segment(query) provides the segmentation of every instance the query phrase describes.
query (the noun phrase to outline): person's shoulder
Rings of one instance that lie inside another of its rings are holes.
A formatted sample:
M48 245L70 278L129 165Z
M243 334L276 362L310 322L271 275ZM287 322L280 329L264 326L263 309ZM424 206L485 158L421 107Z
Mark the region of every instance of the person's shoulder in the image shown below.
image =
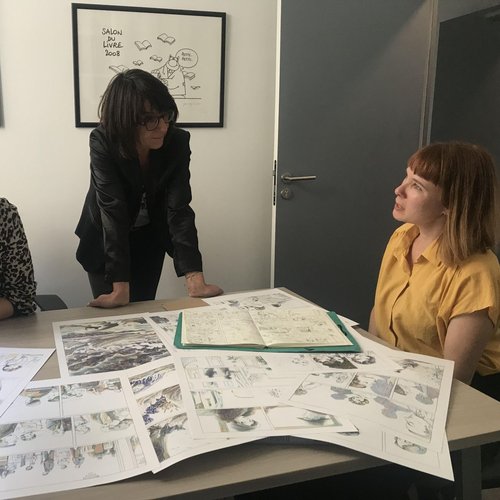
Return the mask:
M190 133L186 130L179 128L176 126L172 126L170 130L169 131L169 135L171 135L171 140L182 143L189 142L190 137Z
M101 125L99 125L91 131L90 136L91 138L95 138L106 137L106 135L104 127Z
M7 208L15 206L13 205L5 198L1 198L0 196L0 208Z
M190 149L190 134L189 132L174 125L169 128L166 138L165 138L162 148L159 150L161 155L165 155L169 157L174 156L181 154L185 154L189 153Z
M106 133L102 125L100 125L93 129L90 134L89 139L89 143L92 148L102 149L108 147L108 141Z
M17 207L13 204L9 202L6 198L0 198L0 210L2 214L10 213L14 213L17 212Z
M418 231L415 225L409 223L405 223L394 230L389 240L388 245L398 245L409 235L411 236L413 232Z
M405 223L395 229L392 236L397 236L401 237L404 236L409 233L414 231L418 231L418 230L414 224L409 223Z
M485 251L487 252L474 254L464 261L460 263L458 267L461 275L480 275L486 273L486 274L495 276L497 280L500 280L500 266L498 258L491 250Z

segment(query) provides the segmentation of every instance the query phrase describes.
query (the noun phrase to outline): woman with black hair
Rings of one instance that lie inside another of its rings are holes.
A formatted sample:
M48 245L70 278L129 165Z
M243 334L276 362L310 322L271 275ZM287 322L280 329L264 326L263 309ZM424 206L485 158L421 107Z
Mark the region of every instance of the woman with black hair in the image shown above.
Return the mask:
M185 276L189 295L195 297L211 297L223 292L218 286L205 283L195 224L195 215L190 206L191 196L189 164L190 160L189 133L174 126L178 116L178 109L166 86L150 73L135 68L118 74L112 79L104 93L99 106L100 124L90 135L91 180L79 223L75 231L80 240L77 252L77 259L88 273L94 299L89 305L99 307L117 307L131 302L155 299L166 251L172 257L177 276Z

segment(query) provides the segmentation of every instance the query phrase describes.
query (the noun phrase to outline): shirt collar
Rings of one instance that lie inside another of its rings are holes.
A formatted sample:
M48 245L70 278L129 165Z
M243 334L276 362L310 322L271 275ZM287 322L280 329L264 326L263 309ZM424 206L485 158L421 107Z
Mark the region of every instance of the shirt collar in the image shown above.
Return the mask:
M440 243L441 237L439 237L425 249L422 255L426 259L435 266L438 267L442 262L440 255Z
M409 225L403 232L401 239L401 243L395 250L394 255L399 260L405 260L412 243L419 234L419 228L415 225ZM440 245L440 238L438 238L425 249L421 256L435 266L439 266L442 262L439 251Z

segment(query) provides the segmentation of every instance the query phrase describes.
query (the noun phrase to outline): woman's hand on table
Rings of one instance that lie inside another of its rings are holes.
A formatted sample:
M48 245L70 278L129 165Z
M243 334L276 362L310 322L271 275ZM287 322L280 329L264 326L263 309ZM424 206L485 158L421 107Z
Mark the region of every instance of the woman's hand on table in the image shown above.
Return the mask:
M128 282L113 282L113 291L108 294L103 294L99 296L87 305L93 307L106 308L113 308L123 306L128 304L130 300L130 291Z
M204 276L202 272L188 272L185 276L186 282L186 286L190 297L205 298L217 296L222 294L223 290L218 286L213 284L209 284L205 283Z

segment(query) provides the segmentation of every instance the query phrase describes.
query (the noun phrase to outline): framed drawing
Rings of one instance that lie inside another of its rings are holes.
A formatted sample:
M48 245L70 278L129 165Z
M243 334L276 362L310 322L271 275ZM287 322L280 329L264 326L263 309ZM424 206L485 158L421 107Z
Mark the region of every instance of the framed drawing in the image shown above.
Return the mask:
M117 73L133 68L140 68L153 74L167 86L179 109L179 125L186 127L222 127L224 106L224 66L226 13L72 3L75 110L75 127L95 127L98 123L97 109L100 99L110 79Z

